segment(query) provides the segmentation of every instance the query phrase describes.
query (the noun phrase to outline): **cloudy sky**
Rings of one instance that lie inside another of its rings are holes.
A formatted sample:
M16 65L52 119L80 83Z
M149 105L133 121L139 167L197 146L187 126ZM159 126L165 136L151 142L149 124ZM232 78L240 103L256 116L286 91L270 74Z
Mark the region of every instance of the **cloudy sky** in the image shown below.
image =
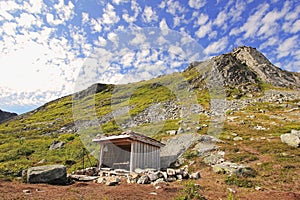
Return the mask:
M271 62L283 69L294 71L300 71L300 47L299 43L300 21L300 4L298 0L287 1L271 0L267 1L255 0L222 1L218 0L153 0L149 1L141 0L114 0L110 1L92 0L0 0L0 109L20 113L28 111L56 98L72 93L76 88L76 84L84 87L94 82L115 83L123 83L147 79L163 74L181 70L190 62L194 60L202 60L218 54L230 51L235 47L242 45L252 46L263 52ZM87 81L82 85L81 80Z

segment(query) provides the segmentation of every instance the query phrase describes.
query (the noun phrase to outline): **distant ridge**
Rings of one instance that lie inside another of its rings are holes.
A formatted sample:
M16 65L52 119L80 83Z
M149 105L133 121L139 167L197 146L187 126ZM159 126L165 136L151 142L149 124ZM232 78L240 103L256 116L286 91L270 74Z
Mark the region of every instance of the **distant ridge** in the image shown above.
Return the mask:
M17 114L15 113L8 112L0 110L0 123L1 123L15 116L17 116Z

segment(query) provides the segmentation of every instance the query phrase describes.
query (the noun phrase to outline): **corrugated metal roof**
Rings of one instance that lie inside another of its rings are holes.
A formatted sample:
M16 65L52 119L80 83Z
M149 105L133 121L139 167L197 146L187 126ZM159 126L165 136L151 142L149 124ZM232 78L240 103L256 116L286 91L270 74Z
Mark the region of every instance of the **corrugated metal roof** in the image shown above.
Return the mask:
M122 139L126 139L127 138L134 141L139 141L144 143L153 145L158 147L162 147L166 145L162 143L161 142L147 136L143 135L142 134L131 131L127 131L125 132L124 132L119 135L114 135L100 138L96 138L92 140L94 142L103 143L117 141Z

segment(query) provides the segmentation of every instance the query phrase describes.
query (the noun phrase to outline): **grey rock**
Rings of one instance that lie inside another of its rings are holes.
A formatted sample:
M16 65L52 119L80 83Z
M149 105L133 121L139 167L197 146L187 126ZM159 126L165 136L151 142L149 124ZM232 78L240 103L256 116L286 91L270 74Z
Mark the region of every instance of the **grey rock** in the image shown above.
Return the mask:
M177 130L170 130L165 132L168 134L171 135L176 135L177 134Z
M98 176L93 176L81 175L71 174L73 175L69 175L69 179L70 178L73 180L86 182L89 181L97 180L98 178Z
M203 158L203 162L209 165L213 165L218 164L224 161L224 157L225 153L224 151L217 151L219 152L209 154L209 155Z
M150 177L149 179L148 175L144 175L140 177L137 182L139 184L149 184L150 182Z
M158 178L157 174L153 173L149 173L151 174L148 174L148 176L151 182L152 182L158 179Z
M190 173L190 178L193 179L200 179L201 177L200 172L195 172L191 174Z
M29 168L27 171L27 183L39 183L58 184L60 185L68 183L67 182L67 176L66 167L63 165L44 165L46 166L41 166Z
M121 178L115 177L110 177L106 179L105 185L110 186L114 186L118 185L121 180L119 179Z
M291 130L291 134L298 136L300 139L300 130Z
M161 179L158 179L155 181L153 183L154 186L160 186L167 185L167 183L165 182L163 178L159 178Z
M172 182L176 181L176 178L174 177L168 177L167 180L167 182Z
M181 127L179 127L177 133L180 134L185 132L185 130Z
M164 142L163 143L167 144L160 150L161 160L161 168L164 169L172 166L183 153L194 143L198 140L199 136L200 135L194 134L181 134L173 137Z
M49 148L49 150L60 149L64 146L65 142L59 141L53 141Z
M300 147L300 139L298 135L297 134L285 133L287 134L282 134L280 137L282 142L288 144L290 146L295 147L297 147L295 148Z
M171 168L167 168L167 174L168 176L172 176L176 175L176 174L175 170Z
M242 141L244 139L242 137L238 136L236 137L235 138L234 136L233 141Z

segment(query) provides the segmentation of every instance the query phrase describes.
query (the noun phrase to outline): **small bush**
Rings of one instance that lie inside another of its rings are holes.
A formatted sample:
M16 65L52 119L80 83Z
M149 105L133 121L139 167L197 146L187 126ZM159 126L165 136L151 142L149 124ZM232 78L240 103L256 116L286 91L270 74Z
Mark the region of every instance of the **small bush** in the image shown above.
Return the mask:
M225 183L228 185L235 185L239 187L251 188L255 186L255 185L252 181L247 179L248 178L239 177L235 175L231 175L233 176L227 176L225 180Z
M184 187L181 191L181 195L175 198L175 200L206 200L206 198L199 193L199 185L197 185L193 182L195 181L188 181L184 183Z

